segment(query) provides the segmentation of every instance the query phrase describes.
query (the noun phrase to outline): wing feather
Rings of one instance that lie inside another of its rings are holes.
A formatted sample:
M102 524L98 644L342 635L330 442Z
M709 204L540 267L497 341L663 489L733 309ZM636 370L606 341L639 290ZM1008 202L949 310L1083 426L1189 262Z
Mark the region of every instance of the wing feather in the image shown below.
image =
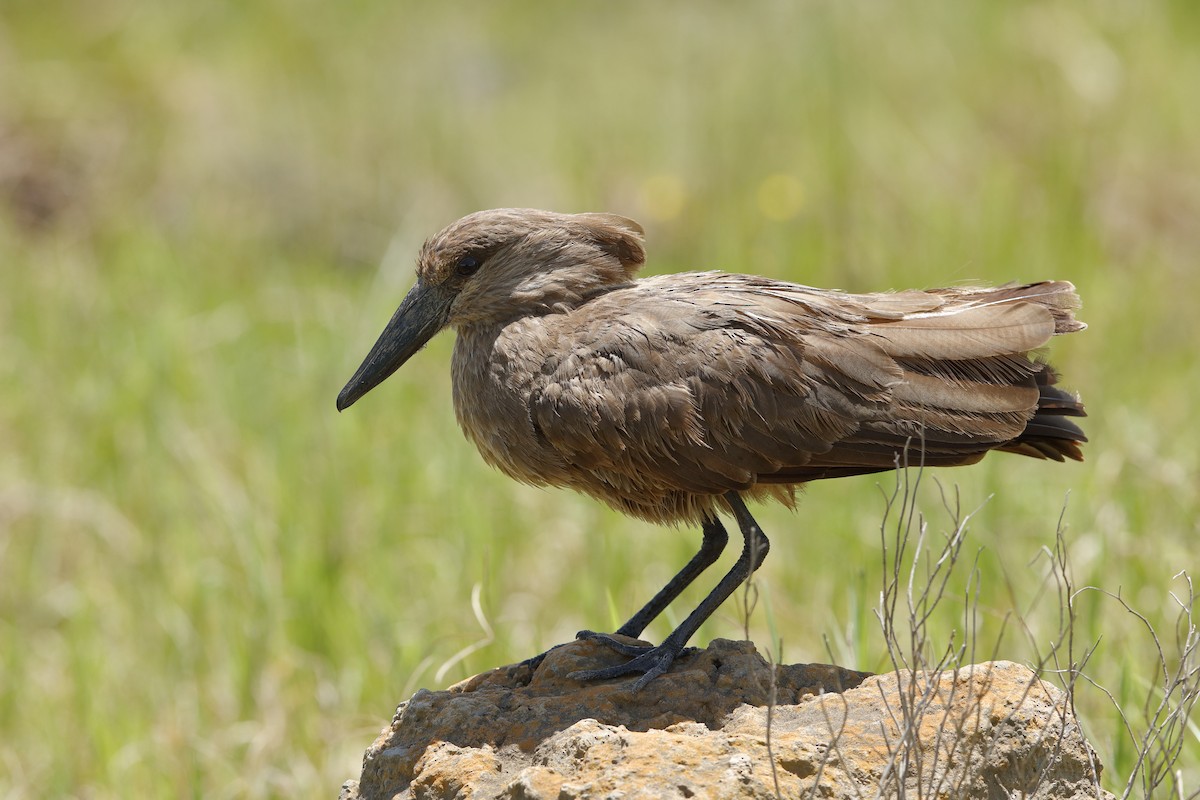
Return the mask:
M900 321L880 323L871 327L871 333L883 340L882 348L892 357L959 360L994 357L1031 351L1045 344L1055 332L1054 318L1046 308L1029 303L1010 303L997 305L977 306L910 316Z
M891 469L907 451L923 448L923 462L932 465L970 464L997 447L1046 458L1076 457L1083 433L1053 421L1084 412L1076 397L1052 386L1056 377L1048 366L1029 355L1056 334L1081 328L1070 312L1079 304L1071 285L1063 282L985 289L951 289L870 295L847 295L742 276L705 273L647 279L600 297L585 306L588 315L566 314L545 324L560 324L571 355L547 367L529 395L529 416L540 440L564 462L592 471L592 482L580 481L576 488L600 494L625 510L653 517L652 504L679 492L712 495L762 484L783 484Z

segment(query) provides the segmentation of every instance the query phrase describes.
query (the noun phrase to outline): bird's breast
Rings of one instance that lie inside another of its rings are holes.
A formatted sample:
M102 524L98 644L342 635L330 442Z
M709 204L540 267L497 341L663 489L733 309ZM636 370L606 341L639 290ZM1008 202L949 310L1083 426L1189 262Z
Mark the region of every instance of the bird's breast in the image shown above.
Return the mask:
M485 460L515 479L537 485L562 484L564 468L561 458L538 437L530 418L530 397L544 377L545 352L537 325L519 321L508 325L479 330L460 329L452 360L453 398L457 420L467 438L473 442Z

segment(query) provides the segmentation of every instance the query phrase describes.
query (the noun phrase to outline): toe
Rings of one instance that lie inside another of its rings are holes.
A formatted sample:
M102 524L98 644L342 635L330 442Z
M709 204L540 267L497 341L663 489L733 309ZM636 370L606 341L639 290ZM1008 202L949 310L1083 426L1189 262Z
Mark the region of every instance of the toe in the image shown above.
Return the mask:
M576 639L594 641L620 654L632 657L638 657L652 650L653 646L646 644L633 644L617 639L614 635L585 630L578 632Z
M625 663L598 669L577 671L569 674L569 678L583 682L611 679L633 674L641 675L631 688L635 691L640 690L652 680L668 671L678 653L672 649L661 645L656 647L647 647L636 657Z

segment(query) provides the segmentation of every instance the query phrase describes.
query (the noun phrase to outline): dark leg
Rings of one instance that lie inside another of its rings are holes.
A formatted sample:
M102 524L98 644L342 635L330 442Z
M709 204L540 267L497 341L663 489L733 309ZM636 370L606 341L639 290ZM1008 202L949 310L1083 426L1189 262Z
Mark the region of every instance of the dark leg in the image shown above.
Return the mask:
M703 539L700 549L684 567L640 610L615 632L620 635L638 638L647 626L707 568L717 561L728 542L728 535L722 523L715 517L705 519L703 526ZM610 647L631 656L639 654L645 649L612 640L605 640ZM542 653L521 663L536 670L548 653Z
M739 559L713 590L681 624L657 647L637 647L614 641L606 635L587 631L580 632L579 637L598 641L620 652L634 656L629 662L611 667L572 673L570 677L580 681L600 680L636 673L643 673L632 688L639 690L651 680L667 670L699 627L761 564L769 549L769 542L736 492L730 492L725 495L732 508L744 539L744 547ZM630 623L642 616L640 611ZM657 597L647 607L654 606ZM690 562L683 572L692 567ZM670 588L673 580L664 591Z
M717 561L728 542L728 534L722 524L716 517L705 519L703 526L703 539L700 549L686 565L639 611L628 621L617 630L617 634L637 638L651 622L661 614L663 610L706 569Z

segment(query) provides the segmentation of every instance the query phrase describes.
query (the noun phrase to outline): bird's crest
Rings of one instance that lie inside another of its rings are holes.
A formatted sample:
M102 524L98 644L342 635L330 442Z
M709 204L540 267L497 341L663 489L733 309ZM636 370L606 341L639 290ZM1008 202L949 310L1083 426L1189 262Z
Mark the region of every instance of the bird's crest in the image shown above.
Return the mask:
M420 282L455 293L449 323L453 326L500 320L524 315L549 313L573 306L598 289L627 283L644 261L643 228L633 220L610 213L561 214L531 209L494 209L465 216L428 240L421 249L417 270Z

